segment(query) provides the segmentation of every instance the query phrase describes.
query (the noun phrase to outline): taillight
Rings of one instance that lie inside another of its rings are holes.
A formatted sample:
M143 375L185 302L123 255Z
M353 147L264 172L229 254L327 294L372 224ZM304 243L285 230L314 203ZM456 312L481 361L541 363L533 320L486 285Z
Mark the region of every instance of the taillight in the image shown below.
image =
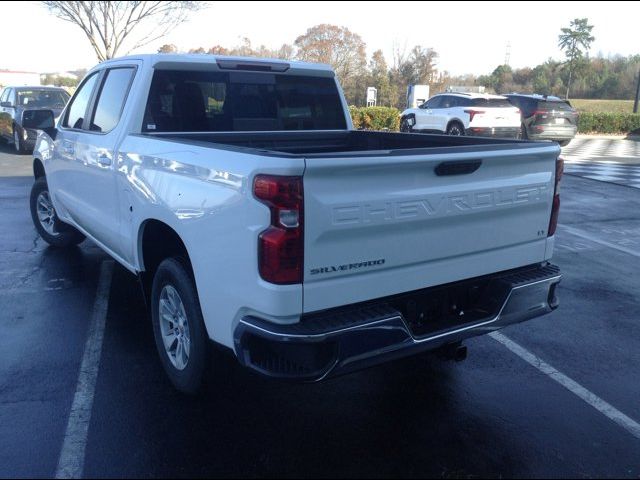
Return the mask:
M555 182L554 187L554 193L551 214L549 226L548 231L548 236L553 236L556 231L558 220L560 205L560 198L559 194L560 188L560 184L563 173L564 167L564 161L561 157L556 160Z
M270 208L271 214L271 225L259 235L258 257L259 271L262 278L266 281L277 284L288 284L301 283L303 276L304 242L304 209L302 176L257 175L254 180L253 191L256 198Z
M485 111L475 110L464 110L464 112L469 114L470 118L469 121L471 122L476 115L481 115L485 113Z

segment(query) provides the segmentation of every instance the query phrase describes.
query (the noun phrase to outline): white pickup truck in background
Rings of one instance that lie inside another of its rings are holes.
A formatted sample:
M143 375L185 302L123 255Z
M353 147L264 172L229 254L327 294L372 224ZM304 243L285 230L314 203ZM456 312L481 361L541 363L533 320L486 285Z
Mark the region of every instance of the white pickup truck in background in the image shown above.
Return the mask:
M243 365L270 377L314 381L414 353L459 344L464 339L547 313L557 307L556 288L561 276L557 267L550 265L559 205L558 186L563 166L556 143L353 130L346 103L332 70L326 65L203 55L140 55L102 62L88 73L55 126L51 111L35 111L24 121L40 131L33 157L35 181L31 196L32 217L39 234L54 247L75 245L88 237L139 278L146 294L161 362L176 389L194 393L206 376L209 339L233 351Z

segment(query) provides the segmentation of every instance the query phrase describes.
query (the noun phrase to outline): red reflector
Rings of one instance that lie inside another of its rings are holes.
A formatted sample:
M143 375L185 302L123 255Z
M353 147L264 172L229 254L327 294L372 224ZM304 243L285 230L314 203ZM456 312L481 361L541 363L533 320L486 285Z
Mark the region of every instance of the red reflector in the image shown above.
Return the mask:
M300 283L302 279L303 258L304 254L302 233L299 228L288 230L274 227L270 227L261 234L259 238L259 269L261 277L267 281L278 284L289 284Z
M253 190L255 197L270 208L271 214L271 225L259 235L258 255L259 271L262 278L270 283L281 284L290 284L301 283L303 279L304 241L304 209L302 176L295 176L259 175L255 177Z
M464 110L464 112L469 114L470 118L469 119L470 123L476 115L481 115L485 113L485 111L475 110Z

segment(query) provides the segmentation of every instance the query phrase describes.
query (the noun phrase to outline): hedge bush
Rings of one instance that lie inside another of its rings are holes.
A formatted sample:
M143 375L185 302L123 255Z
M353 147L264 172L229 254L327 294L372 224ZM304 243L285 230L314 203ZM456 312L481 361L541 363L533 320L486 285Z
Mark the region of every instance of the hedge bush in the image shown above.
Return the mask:
M626 113L585 112L579 112L578 133L585 133L622 134L626 134L634 131L640 129L640 114Z
M360 107L350 106L349 109L355 129L380 130L385 130L398 131L400 122L400 111L392 107Z

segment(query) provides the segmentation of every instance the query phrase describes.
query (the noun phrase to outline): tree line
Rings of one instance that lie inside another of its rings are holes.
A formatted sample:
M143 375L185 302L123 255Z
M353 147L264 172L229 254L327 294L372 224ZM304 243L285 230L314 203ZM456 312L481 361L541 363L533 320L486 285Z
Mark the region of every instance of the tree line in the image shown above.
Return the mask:
M615 56L607 58L600 56L592 58L583 58L574 65L573 78L571 82L571 98L602 99L633 99L635 92L638 72L640 68L640 55L626 56ZM544 63L532 68L528 67L516 69L512 69L507 65L499 66L490 74L477 77L471 76L460 77L456 80L458 85L483 85L499 93L516 92L530 92L565 96L569 80L569 71L567 63L548 58Z
M568 50L566 62L550 58L538 66L512 69L509 65L501 65L485 75L470 74L454 76L437 68L438 54L433 48L417 45L409 49L394 45L389 62L381 50L375 50L368 59L366 53L366 44L360 36L345 27L323 24L309 28L291 44L284 44L274 50L263 45L254 46L249 38L244 38L239 45L228 47L217 45L207 48L201 47L189 49L187 53L194 53L264 57L327 63L335 69L349 103L356 106L366 105L366 87L374 86L378 91L378 105L404 109L407 86L411 84L429 84L431 94L442 92L451 87L485 86L487 92L502 93L515 92L549 94L565 97L570 81L572 98L625 99L633 98L640 62L640 55L604 57L600 55L593 57L575 54L575 50ZM159 53L176 53L180 50L174 45L164 45L159 49Z
M431 48L417 45L410 49L394 46L392 59L389 64L381 50L377 50L367 59L366 44L360 35L350 31L347 27L325 24L320 24L310 28L303 34L297 37L292 44L284 44L274 50L262 45L254 47L249 38L243 38L240 44L232 47L217 45L208 48L200 47L190 49L186 53L193 53L244 56L261 57L324 63L331 65L336 73L349 103L360 106L366 104L366 88L372 86L378 89L378 105L399 107L404 104L407 86L411 84L429 84L437 87L442 85L443 76L439 74L436 65L438 54ZM175 45L167 44L159 48L158 53L178 53L179 49Z
M571 87L572 97L612 99L629 99L634 97L636 73L640 68L640 55L589 58L588 51L593 40L592 29L586 18L576 18L558 35L558 47L565 53L566 61L550 59L538 66L513 69L508 65L501 65L485 75L452 76L437 68L438 53L432 48L418 44L412 48L393 46L391 59L386 59L382 51L377 49L368 59L365 43L361 36L345 27L326 24L313 26L291 43L272 49L262 45L255 48L247 37L238 46L229 47L219 45L193 48L188 52L266 57L327 63L334 68L350 104L360 106L366 103L366 87L372 86L378 89L378 105L404 108L407 86L411 84L429 84L432 95L453 86L483 86L496 93L503 93L515 91L568 96ZM195 12L208 8L208 2L188 1L147 1L113 2L45 1L41 2L53 15L81 28L101 62L156 41L177 26L183 23ZM158 52L178 52L176 45L163 45Z

